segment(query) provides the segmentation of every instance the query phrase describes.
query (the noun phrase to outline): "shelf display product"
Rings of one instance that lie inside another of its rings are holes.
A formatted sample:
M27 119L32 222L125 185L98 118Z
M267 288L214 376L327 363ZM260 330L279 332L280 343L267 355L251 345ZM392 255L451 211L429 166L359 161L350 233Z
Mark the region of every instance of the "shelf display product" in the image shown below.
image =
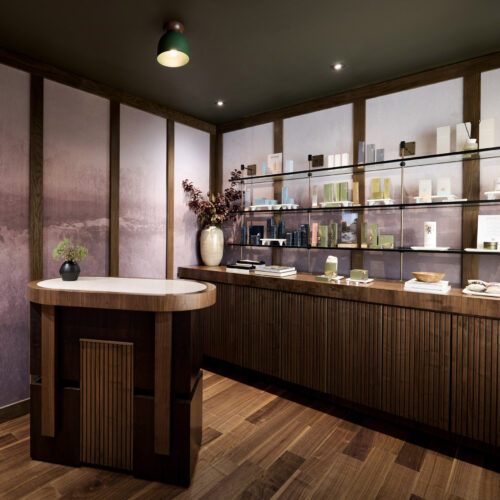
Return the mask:
M496 225L500 211L500 146L486 150L462 151L408 158L407 157L366 164L361 169L356 165L341 166L342 154L333 154L335 167L331 169L324 167L271 174L271 157L268 158L267 175L238 178L245 193L241 207L240 230L233 231L237 241L228 245L241 245L241 256L255 257L250 249L246 254L245 245L262 245L268 217L261 218L262 213L273 212L274 224L269 223L268 231L272 237L276 226L277 236L287 242L278 253L273 252L272 259L284 252L293 252L295 247L308 250L299 254L302 270L318 271L318 260L310 254L332 246L338 253L339 263L352 259L352 250L356 250L357 262L374 262L382 252L397 252L401 256L397 259L388 259L384 265L398 266L400 278L411 269L403 270L407 253L426 252L411 257L414 261L420 259L436 264L441 261L434 260L433 254L489 254L489 259L500 254L499 248L500 234L483 231L485 217L492 217ZM468 206L478 207L480 214L477 245L466 244L474 248L463 248L456 231L463 224L461 217ZM453 186L458 185L470 160L480 178L481 193L473 194L476 198L467 200L451 193ZM440 235L443 246L437 247L437 225L443 229ZM257 210L254 205L245 209L255 193L254 202L262 204ZM458 131L467 135L466 124L460 124ZM377 260L380 275L387 271ZM289 204L294 198L300 202L300 206ZM465 265L457 257L455 266ZM452 238L454 247L445 246ZM281 194L281 202L288 201L289 205L277 201ZM449 211L457 208L455 215ZM348 201L352 191L352 201Z

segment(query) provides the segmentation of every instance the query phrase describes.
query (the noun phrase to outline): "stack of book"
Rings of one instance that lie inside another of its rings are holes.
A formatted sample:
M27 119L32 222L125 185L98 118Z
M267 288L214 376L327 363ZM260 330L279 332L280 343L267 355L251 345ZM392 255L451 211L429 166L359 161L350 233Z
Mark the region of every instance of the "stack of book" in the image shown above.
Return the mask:
M253 274L257 270L265 267L265 261L245 260L237 260L236 263L226 265L226 271L229 272L243 274Z
M270 266L263 266L260 268L255 270L255 275L281 277L296 275L297 273L296 268L294 267L272 265Z
M451 288L448 281L441 281L433 283L424 282L418 281L415 278L405 282L404 289L406 291L418 292L422 293L445 294L449 292Z

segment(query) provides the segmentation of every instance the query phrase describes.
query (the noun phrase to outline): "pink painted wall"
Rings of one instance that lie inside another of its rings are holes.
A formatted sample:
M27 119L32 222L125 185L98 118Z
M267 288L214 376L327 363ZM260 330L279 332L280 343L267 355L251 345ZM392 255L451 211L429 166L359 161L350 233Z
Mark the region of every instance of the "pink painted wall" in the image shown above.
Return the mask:
M182 266L193 265L201 263L198 247L198 240L199 226L195 215L188 209L184 192L182 188L182 180L189 179L194 185L205 193L209 191L210 153L210 134L181 124L175 123L175 160L174 189L175 196L174 221L174 276L177 276L177 267Z
M0 237L0 407L28 397L29 371L28 310L26 298L26 285L29 280L29 94L29 74L0 65Z
M123 277L165 278L166 274L166 148L166 120L162 118L122 104L120 108L120 265L119 273Z
M109 206L109 101L100 97L52 81L44 80L44 277L48 278L57 277L61 263L52 259L52 253L58 242L67 237L72 241L88 248L90 255L80 264L82 276L106 276L108 272Z

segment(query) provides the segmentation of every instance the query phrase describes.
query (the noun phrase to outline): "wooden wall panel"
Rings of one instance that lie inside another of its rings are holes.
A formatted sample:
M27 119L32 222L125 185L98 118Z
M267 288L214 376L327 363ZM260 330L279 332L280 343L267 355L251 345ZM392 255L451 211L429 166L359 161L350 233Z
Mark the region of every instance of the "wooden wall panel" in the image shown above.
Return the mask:
M305 295L282 293L281 298L282 309L281 324L282 347L281 352L281 378L287 381L322 392L327 392L326 381L327 351L327 309L328 299L319 297L313 297Z
M56 415L57 411L56 404L56 361L57 357L56 348L56 337L55 310L54 306L42 305L41 316L41 375L42 379L41 402L41 436L55 437L56 431Z
M217 283L217 297L215 306L193 312L194 328L200 331L202 342L202 350L204 355L238 365L242 365L242 315L243 287L229 285Z
M167 185L166 189L167 195L167 244L166 267L166 279L175 279L174 270L174 230L175 184L175 123L171 120L167 120L167 137L166 141L167 147L167 153L166 157L167 161L167 176L166 174Z
M283 119L278 119L273 122L273 153L283 153L283 169L284 167L284 126ZM283 257L283 247L272 247L272 265L282 265ZM274 199L281 201L283 182L282 180L273 180L273 193ZM282 218L281 214L274 214L273 216L275 224L278 225Z
M383 342L382 409L393 414L438 428L448 430L449 426L450 340L451 315L412 309L383 306Z
M244 367L277 377L280 377L280 362L281 338L280 318L282 314L281 303L282 294L278 292L247 287L241 287L242 325L242 340L243 354L242 363Z
M481 75L479 72L464 76L463 109L463 116L464 122L471 122L471 137L479 139L479 125L481 110ZM462 177L463 187L462 194L464 198L471 200L476 200L480 199L480 166L481 162L479 160L463 161L463 170ZM462 248L475 248L477 245L477 225L480 206L462 206ZM479 272L479 255L462 255L462 285L466 286L469 279L477 279Z
M128 343L80 339L80 439L81 461L85 463L128 470L132 470L133 414L133 343Z
M499 358L500 321L488 319L454 315L452 319L452 344L451 358L452 362L451 381L451 431L457 434L488 443L495 446L500 446L500 400L499 393L500 381Z
M328 299L327 305L328 351L327 376L327 391L334 396L377 409L381 409L381 357L382 335L382 307L375 304Z

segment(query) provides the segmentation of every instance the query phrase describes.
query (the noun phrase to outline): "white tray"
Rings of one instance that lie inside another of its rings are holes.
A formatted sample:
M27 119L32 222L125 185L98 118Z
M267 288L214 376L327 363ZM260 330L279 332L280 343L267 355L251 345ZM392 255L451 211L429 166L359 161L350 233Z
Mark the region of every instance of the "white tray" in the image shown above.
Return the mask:
M463 201L467 201L467 199L463 198L459 199L456 195L452 194L448 194L450 195L432 195L431 198L431 202L435 202L437 203L442 202ZM415 200L417 204L422 203L428 203L428 197L426 197L414 196Z
M464 294L471 295L487 297L500 298L500 294L496 294L483 292L476 292L465 289L461 290Z
M291 210L299 208L299 204L275 204L273 205L268 204L264 205L254 205L250 206L250 211L267 210Z
M394 204L394 200L392 199L368 199L367 202L368 206L385 205L392 205Z
M465 251L468 252L472 252L491 253L499 253L500 251L500 249L495 250L493 249L475 248L465 248Z
M330 208L341 207L350 207L354 205L355 204L351 201L333 201L329 202L321 202L320 204L321 208Z
M356 284L354 285L364 284L368 284L373 282L374 280L375 279L371 278L364 280L355 280L350 278L346 278L346 283L350 284L351 283Z
M262 238L261 241L263 246L269 246L271 242L278 242L279 244L279 246L283 246L286 242L286 239L282 239L266 238Z
M417 251L445 251L449 250L450 247L432 247L416 246L412 246L411 249Z

